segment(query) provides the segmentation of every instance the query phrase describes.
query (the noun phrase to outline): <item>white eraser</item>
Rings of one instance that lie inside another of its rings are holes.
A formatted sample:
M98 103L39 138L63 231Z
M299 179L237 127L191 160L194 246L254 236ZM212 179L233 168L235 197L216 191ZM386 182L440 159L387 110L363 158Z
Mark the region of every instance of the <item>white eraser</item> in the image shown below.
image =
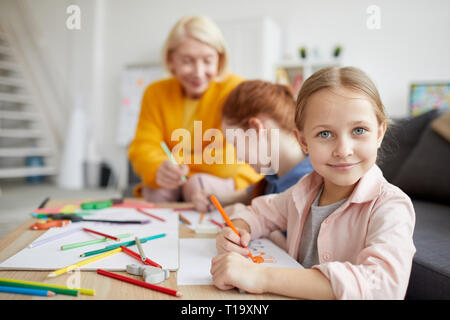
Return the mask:
M221 229L217 226L213 225L197 225L195 229L195 232L201 234L215 234L219 232L220 230Z

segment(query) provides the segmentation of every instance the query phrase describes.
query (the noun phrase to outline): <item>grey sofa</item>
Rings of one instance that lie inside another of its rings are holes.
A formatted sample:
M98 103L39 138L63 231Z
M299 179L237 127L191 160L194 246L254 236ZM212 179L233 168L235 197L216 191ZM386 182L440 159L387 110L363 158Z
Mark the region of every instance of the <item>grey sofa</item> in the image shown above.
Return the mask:
M416 212L416 223L413 237L416 248L406 299L450 299L450 143L433 129L430 124L444 113L437 110L433 110L417 117L399 120L387 132L383 142L379 158L379 165L386 179L400 188L411 197Z

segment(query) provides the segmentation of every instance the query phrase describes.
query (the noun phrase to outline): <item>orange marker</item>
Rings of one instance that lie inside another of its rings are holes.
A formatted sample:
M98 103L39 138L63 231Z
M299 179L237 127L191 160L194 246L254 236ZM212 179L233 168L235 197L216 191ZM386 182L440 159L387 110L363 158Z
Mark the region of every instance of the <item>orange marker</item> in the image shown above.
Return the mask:
M29 229L34 230L44 230L49 229L55 227L63 227L71 223L71 221L69 220L51 220L53 221L43 222L38 222L32 225Z
M228 226L240 237L240 234L231 221L225 212L223 208L217 199L214 195L211 195L210 198L222 216ZM253 260L251 261L255 262L255 258L254 258L249 250L249 257ZM248 248L249 247L245 246L243 247L248 249Z

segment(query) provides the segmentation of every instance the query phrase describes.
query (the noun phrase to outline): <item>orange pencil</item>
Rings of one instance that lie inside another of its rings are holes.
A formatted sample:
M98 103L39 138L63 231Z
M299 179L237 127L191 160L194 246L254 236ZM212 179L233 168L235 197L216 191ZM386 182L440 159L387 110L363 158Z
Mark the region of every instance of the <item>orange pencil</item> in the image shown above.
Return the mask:
M180 213L179 212L179 217L185 224L190 225L191 225L191 222L185 217Z
M167 222L166 221L165 219L155 215L147 212L142 209L138 208L136 210L141 213L151 217L159 220L163 222Z
M222 216L228 226L240 237L240 234L233 224L229 218L221 205L217 199L214 195L211 195L210 198L215 206ZM252 259L253 263L255 260L250 251L249 249L249 257ZM248 249L248 248L249 247L245 246L243 247Z

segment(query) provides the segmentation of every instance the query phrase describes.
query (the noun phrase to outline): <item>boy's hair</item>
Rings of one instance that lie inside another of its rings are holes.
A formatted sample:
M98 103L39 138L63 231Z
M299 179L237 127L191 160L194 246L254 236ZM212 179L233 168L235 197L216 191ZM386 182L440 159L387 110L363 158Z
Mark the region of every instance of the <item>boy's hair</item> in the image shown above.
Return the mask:
M379 94L375 85L369 77L360 69L353 67L327 67L316 72L307 79L302 86L298 96L295 115L295 122L298 130L303 130L305 110L309 98L316 92L323 89L344 88L356 91L365 95L373 103L375 113L380 124L386 122L388 125L390 121L386 114Z
M260 115L264 115L272 119L283 129L290 132L295 128L295 124L293 116L295 112L295 100L291 89L287 86L260 80L249 80L241 83L231 92L224 103L222 111L222 118L229 124L238 126L244 129L248 129L248 122L250 118Z
M186 37L190 37L202 42L210 46L216 50L219 56L218 69L217 77L220 78L226 73L228 61L227 47L222 33L216 24L210 19L204 16L187 16L180 19L171 30L163 48L162 54L163 64L167 71L173 75L173 71L170 69L169 62L169 57L170 55Z

